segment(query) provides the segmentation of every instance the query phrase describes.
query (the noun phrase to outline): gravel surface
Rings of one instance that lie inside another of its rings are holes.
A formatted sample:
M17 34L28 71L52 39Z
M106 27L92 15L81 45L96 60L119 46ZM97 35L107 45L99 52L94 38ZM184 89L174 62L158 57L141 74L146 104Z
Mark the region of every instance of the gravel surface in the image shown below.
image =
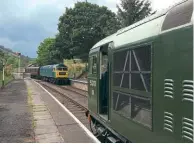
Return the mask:
M30 107L28 105L28 98L27 89L25 84L23 80L16 80L11 83L4 89L0 91L0 142L3 143L22 143L35 142L34 139L34 135L32 125L32 116L30 111Z

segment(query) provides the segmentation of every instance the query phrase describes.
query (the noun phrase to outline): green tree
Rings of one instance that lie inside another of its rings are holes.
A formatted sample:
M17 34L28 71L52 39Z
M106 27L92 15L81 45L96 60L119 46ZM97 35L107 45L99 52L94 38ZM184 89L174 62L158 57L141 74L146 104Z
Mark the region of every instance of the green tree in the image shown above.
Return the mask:
M121 0L121 2L120 7L118 4L117 6L118 10L117 15L122 27L125 27L130 25L150 15L155 13L154 11L152 14L151 2L148 0Z
M55 44L56 52L55 50L57 57L61 60L65 58L72 58L73 56L78 57L84 60L87 60L89 51L95 43L107 36L112 34L116 32L119 28L119 23L117 19L115 14L104 6L101 7L95 4L88 3L84 2L77 2L74 7L75 8L66 8L65 12L59 19L58 29L59 33L56 37L56 46Z
M18 66L18 61L16 57L12 56L11 55L7 61L8 66L9 65L12 64L13 68L17 68Z
M36 62L40 65L42 66L43 65L53 64L52 57L52 52L55 42L55 38L45 38L47 39L43 39L45 40L39 44L41 45L39 45L37 53L38 55Z
M52 59L55 63L59 63L59 62L63 61L64 57L67 58L71 58L70 54L69 53L69 46L70 44L68 40L68 38L69 40L68 35L63 34L62 32L61 34L57 34L55 39L55 43L53 48L51 52L52 54Z

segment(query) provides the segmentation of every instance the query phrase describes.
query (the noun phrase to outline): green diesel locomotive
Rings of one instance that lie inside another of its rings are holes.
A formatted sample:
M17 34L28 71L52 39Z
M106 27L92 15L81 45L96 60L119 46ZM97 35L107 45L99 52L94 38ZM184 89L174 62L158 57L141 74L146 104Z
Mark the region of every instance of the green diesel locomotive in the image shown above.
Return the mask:
M89 120L92 132L98 137L102 139L106 142L182 142L193 142L193 15L193 0L186 0L167 10L144 19L128 27L121 29L116 33L100 41L90 50L89 57L88 92L88 107L89 111L85 113Z

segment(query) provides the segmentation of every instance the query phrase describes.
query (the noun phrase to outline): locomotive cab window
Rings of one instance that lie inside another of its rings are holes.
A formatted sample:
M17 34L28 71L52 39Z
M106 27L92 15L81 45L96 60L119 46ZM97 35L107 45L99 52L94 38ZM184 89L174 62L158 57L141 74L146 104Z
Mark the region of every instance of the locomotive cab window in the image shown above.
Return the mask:
M95 56L93 56L92 71L92 73L95 74L97 73L97 57Z
M62 68L57 68L58 71L62 71L64 69Z
M58 71L66 71L66 68L60 67L62 68L57 68Z
M89 67L89 73L92 74L96 74L97 72L97 57L95 54L93 57L92 55L89 59L90 66Z

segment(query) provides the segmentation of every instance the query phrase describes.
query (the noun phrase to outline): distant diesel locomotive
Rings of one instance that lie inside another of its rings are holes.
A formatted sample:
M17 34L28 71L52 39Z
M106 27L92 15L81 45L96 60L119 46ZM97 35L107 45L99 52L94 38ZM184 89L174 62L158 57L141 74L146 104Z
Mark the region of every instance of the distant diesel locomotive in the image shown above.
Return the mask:
M186 0L161 13L153 15L130 26L120 30L116 33L106 38L94 45L89 54L88 94L88 107L89 111L85 113L89 120L91 129L94 134L107 142L142 142L146 143L159 142L193 142L193 15L193 0Z
M49 65L40 67L40 75L43 80L51 82L51 83L62 84L68 83L68 70L67 66L66 66L63 64L57 64L55 65Z
M63 64L57 64L53 65L49 65L38 67L29 67L25 69L26 73L30 73L31 74L31 78L42 79L42 80L50 82L56 84L65 84L69 83L68 74L68 70L67 66L66 66Z

